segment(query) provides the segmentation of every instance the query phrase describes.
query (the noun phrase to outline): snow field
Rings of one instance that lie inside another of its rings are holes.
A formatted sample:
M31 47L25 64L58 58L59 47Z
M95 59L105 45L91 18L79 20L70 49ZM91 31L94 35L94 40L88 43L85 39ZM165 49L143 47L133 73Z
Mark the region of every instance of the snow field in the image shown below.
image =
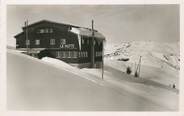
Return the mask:
M72 67L64 62L49 58L45 58L41 60L13 51L8 51L7 60L7 66L8 70L7 75L8 76L7 83L7 99L8 109L19 110L68 110L73 111L78 110L82 111L86 110L95 111L164 111L169 110L173 111L177 110L178 98L177 93L170 90L148 85L145 85L136 81L132 81L136 79L129 79L129 75L123 73L110 65L105 67L105 73L104 80L101 79L101 70L89 69L79 69Z

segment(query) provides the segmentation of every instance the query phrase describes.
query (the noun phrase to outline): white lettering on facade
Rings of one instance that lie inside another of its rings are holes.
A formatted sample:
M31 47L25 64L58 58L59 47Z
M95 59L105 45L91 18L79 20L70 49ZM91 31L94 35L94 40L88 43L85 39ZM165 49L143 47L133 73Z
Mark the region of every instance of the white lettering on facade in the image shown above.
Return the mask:
M61 43L60 48L71 49L76 49L74 44L62 44Z

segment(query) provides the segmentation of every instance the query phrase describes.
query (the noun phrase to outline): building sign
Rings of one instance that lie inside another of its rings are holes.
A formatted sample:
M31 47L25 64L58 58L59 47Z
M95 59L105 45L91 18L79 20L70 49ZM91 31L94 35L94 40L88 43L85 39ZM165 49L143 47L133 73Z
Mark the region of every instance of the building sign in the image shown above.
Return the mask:
M62 44L61 43L60 48L69 49L76 49L74 44Z
M76 49L74 44L66 44L66 39L60 39L60 48L67 49Z
M66 47L64 48L70 49L74 49L75 48L74 44L68 44L64 46Z

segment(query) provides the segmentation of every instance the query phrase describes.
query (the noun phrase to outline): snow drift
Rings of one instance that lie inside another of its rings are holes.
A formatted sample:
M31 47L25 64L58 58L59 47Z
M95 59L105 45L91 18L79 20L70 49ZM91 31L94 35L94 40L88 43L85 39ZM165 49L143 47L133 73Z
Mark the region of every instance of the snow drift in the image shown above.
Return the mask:
M7 57L7 105L9 110L70 110L74 111L78 110L82 111L86 110L97 111L158 111L173 110L177 110L178 102L178 96L175 92L168 90L155 88L154 86L146 85L128 80L127 75L123 74L122 72L117 70L112 67L107 66L105 70L105 80L101 80L98 75L100 73L99 70L89 69L77 69L63 62L53 59L47 58L40 60L31 57L17 52L8 50ZM124 79L120 79L123 75ZM116 77L115 79L111 77Z

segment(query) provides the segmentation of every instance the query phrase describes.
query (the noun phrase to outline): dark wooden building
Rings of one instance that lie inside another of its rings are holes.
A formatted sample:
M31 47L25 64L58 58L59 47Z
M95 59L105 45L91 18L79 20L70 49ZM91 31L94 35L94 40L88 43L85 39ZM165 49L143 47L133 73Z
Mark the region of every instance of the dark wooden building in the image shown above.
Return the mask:
M40 58L47 56L49 57L56 58L79 67L89 67L93 65L92 67L100 67L102 62L103 46L105 38L103 35L96 30L94 30L87 28L72 25L53 22L45 20L43 20L23 27L23 32L15 36L16 40L16 49L21 50L27 52L32 55L34 55Z

